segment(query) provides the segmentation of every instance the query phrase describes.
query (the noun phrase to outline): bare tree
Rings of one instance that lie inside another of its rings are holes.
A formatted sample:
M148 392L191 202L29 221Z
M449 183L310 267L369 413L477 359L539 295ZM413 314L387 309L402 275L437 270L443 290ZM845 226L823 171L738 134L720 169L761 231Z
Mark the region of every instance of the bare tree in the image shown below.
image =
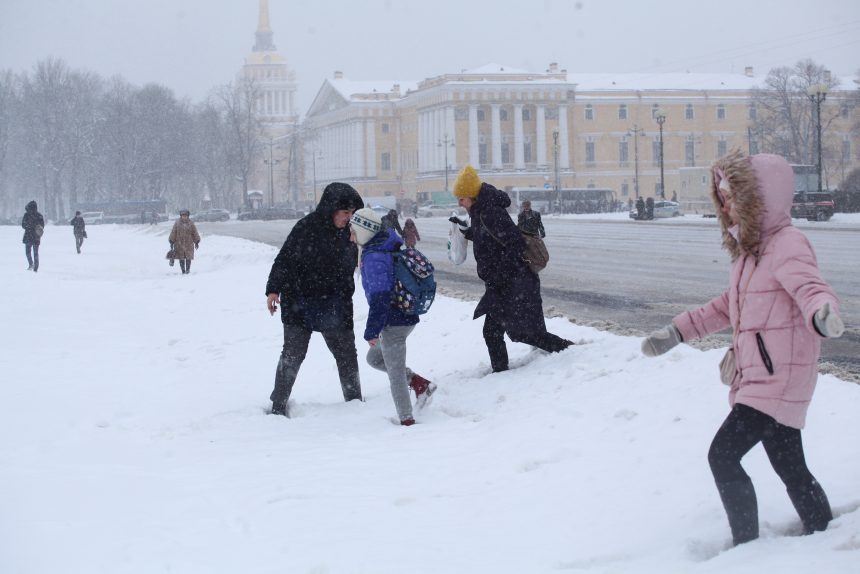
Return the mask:
M247 206L247 196L249 181L255 159L259 157L261 150L260 138L262 131L254 109L258 102L260 91L252 79L242 78L237 83L227 85L215 90L214 98L224 115L227 127L227 140L226 155L234 176L241 182L243 195L242 204Z

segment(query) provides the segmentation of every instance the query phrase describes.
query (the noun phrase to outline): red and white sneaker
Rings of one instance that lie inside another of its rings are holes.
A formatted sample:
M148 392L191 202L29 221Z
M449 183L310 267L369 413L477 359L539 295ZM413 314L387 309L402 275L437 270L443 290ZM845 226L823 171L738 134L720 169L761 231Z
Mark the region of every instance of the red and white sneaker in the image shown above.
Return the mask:
M431 401L433 395L437 388L436 384L414 373L409 383L409 387L416 393L416 408L421 409L427 406Z

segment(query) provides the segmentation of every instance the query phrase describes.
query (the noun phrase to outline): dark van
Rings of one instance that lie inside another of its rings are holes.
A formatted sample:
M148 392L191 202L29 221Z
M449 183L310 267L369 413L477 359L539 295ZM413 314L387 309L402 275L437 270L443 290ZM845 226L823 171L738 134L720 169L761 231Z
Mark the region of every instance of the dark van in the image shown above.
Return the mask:
M834 212L834 201L831 193L827 192L797 192L794 196L791 212L792 218L804 218L810 221L828 221L832 216Z

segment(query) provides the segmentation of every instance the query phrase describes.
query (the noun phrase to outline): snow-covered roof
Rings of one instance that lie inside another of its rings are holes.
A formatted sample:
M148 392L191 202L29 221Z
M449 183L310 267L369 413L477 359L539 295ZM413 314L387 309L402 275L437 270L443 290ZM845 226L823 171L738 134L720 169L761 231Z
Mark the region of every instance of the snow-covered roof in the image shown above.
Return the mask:
M625 91L682 90L747 90L764 84L765 76L748 76L742 73L574 73L568 72L568 81L576 85L576 91L604 91L621 90Z
M327 80L336 91L348 101L366 101L371 97L378 94L382 100L383 95L388 96L383 99L396 100L405 96L408 91L415 91L419 82L411 80L382 80L354 81L343 78L335 78Z

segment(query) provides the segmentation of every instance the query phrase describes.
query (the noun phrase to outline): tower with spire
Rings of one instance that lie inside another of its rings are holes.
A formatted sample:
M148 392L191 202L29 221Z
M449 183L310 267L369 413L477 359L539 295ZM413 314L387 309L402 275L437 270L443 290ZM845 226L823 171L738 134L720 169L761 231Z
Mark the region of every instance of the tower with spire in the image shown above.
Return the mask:
M297 86L294 72L288 68L285 58L277 52L273 39L273 32L270 24L268 0L259 0L259 14L254 46L251 53L246 58L240 74L243 79L251 81L258 95L255 110L258 118L275 136L283 135L274 133L296 125L298 118L296 111L295 96Z

